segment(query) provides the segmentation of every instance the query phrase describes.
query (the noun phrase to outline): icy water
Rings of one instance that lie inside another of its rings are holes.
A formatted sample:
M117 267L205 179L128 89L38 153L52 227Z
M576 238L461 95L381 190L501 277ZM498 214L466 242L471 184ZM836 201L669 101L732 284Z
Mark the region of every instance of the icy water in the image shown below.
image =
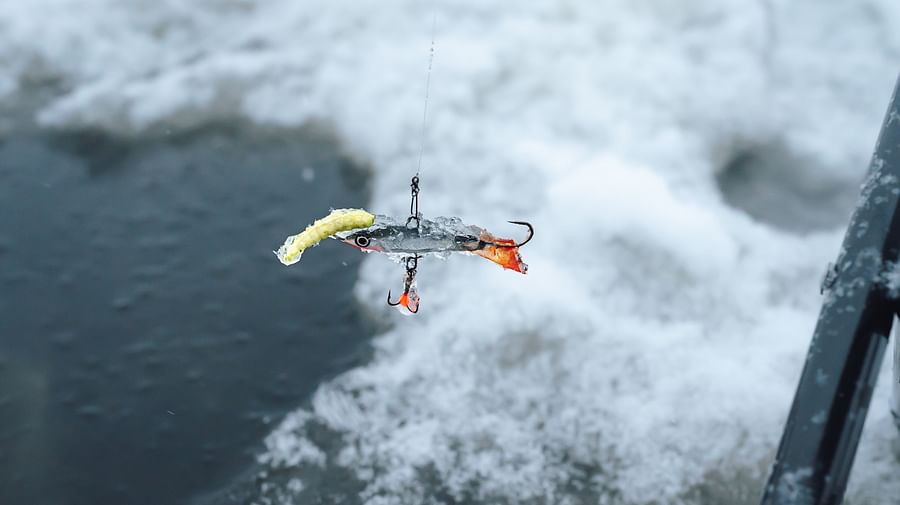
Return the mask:
M8 135L0 143L0 395L0 504L121 505L180 504L225 487L250 469L264 437L287 411L303 403L319 383L366 358L368 328L350 294L362 255L335 242L326 243L293 268L282 267L270 250L331 207L363 206L367 197L366 175L344 158L327 138L306 133L257 131L246 128L214 127L187 134L129 142L94 133Z

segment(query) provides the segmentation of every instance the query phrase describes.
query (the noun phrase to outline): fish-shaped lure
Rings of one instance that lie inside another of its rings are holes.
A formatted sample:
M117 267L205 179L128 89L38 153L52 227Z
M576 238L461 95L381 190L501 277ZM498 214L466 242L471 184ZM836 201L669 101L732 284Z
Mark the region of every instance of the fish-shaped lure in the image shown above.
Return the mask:
M374 224L366 228L349 232L338 232L335 237L343 242L367 252L378 252L396 255L409 256L432 254L442 256L453 253L461 253L478 255L500 265L504 268L525 274L528 266L522 261L518 248L528 242L533 234L533 229L530 224L523 222L511 222L529 227L529 238L518 244L514 240L498 238L479 227L465 224L458 218L438 217L432 220L418 219L418 226L410 226L386 216L376 216Z
M445 256L454 253L474 254L487 259L503 267L523 274L527 273L527 265L523 262L518 248L530 241L534 233L533 228L528 222L516 221L509 222L527 227L529 235L523 242L499 238L479 227L465 224L458 218L438 217L430 220L419 217L408 219L405 223L386 216L371 214L361 209L339 209L309 226L302 233L288 237L285 243L274 253L284 265L289 265L298 262L303 252L328 237L334 238L366 252L377 252L405 260L407 273L403 294L398 302L391 302L389 292L388 303L405 307L414 314L418 309L419 299L415 289L415 274L418 259L427 255Z

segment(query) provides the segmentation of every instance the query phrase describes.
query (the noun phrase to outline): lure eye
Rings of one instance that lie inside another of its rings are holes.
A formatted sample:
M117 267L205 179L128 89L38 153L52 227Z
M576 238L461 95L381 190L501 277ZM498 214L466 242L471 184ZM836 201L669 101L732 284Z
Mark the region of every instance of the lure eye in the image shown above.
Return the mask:
M363 236L357 236L355 239L355 244L360 247L366 247L370 244L370 240L367 237Z

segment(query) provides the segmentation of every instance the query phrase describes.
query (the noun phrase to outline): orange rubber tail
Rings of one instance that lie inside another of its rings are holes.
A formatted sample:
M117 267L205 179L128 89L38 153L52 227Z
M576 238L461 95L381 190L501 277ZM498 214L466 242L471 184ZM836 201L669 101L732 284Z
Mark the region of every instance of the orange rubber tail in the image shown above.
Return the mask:
M514 240L504 239L498 239L488 233L482 233L481 240L490 244L481 249L473 251L476 254L491 261L500 265L505 269L509 269L523 274L527 273L528 266L523 262L518 249Z

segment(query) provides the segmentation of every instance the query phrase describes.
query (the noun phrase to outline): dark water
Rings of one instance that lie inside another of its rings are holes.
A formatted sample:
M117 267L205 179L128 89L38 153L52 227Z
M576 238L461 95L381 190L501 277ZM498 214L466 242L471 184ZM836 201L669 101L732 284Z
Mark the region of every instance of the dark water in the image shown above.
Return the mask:
M818 230L834 230L845 226L856 203L858 190L857 184L838 178L819 161L792 151L788 146L780 143L773 143L747 148L736 153L717 174L717 182L725 201L757 220L783 230L803 234Z
M250 467L264 437L285 412L305 402L318 383L366 358L369 329L352 299L351 290L362 254L332 241L305 255L301 264L284 268L271 253L285 238L334 207L365 205L366 175L349 163L327 139L294 132L272 132L220 127L162 139L127 142L92 133L12 135L0 140L0 503L7 505L179 504L225 486Z

